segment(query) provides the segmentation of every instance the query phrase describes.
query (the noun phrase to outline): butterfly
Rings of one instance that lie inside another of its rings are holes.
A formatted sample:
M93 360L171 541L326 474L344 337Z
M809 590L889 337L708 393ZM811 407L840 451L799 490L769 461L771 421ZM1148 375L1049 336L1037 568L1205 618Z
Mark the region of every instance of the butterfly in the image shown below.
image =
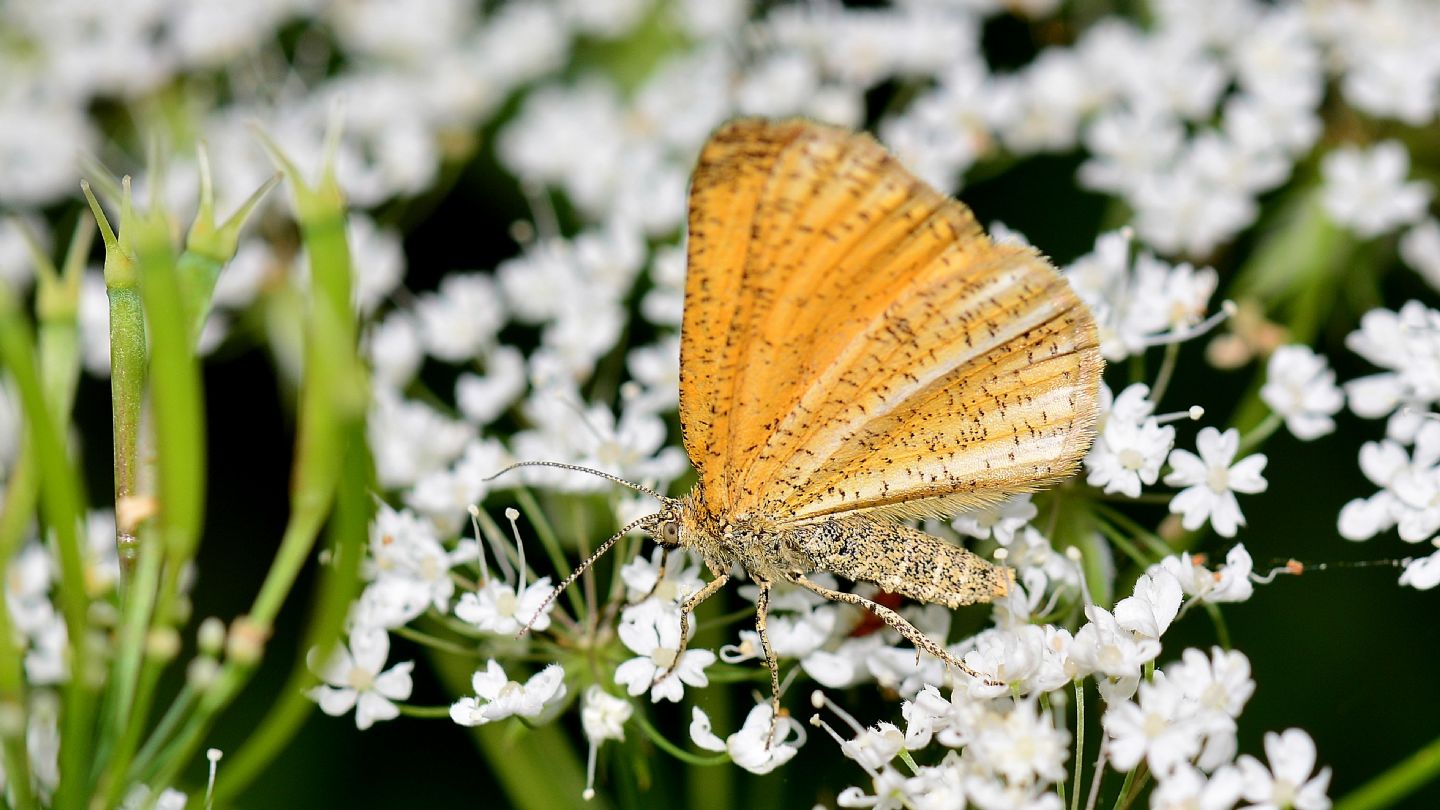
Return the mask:
M805 120L736 119L720 127L703 147L690 187L687 273L681 337L679 413L684 445L699 478L689 494L676 499L636 486L659 500L662 508L622 529L560 584L561 589L632 528L647 531L665 551L687 547L704 561L712 579L682 604L679 661L688 639L689 615L740 571L758 586L755 623L772 687L772 720L780 715L780 671L765 628L772 589L782 581L873 613L918 648L975 677L983 678L889 607L859 594L827 587L811 577L821 570L915 600L954 607L1003 597L1013 586L1013 571L906 524L909 519L945 516L1043 487L1070 476L1094 439L1102 364L1093 316L1051 264L1032 248L991 242L966 207L915 178L872 137Z

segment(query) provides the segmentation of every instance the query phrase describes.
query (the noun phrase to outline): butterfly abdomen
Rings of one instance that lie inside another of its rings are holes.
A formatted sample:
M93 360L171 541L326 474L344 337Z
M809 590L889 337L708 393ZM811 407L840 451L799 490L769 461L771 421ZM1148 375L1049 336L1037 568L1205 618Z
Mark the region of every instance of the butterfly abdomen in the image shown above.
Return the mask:
M1013 580L1012 572L953 544L908 527L861 517L823 521L789 531L788 539L816 568L853 580L873 583L883 589L921 602L941 604L953 608L961 605L989 601L1008 592Z

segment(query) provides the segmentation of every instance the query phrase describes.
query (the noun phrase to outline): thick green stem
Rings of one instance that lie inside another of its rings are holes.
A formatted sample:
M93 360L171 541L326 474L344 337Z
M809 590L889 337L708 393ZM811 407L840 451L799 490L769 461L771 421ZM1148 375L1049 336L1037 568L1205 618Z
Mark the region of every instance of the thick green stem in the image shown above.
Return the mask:
M361 566L374 504L370 494L375 486L372 463L364 443L364 425L353 426L347 446L348 454L337 493L335 515L329 527L330 564L327 568L309 633L302 649L315 649L323 656L339 638L347 613L359 587ZM223 802L241 792L281 752L311 711L312 703L305 690L316 682L316 678L303 663L305 656L301 655L287 683L280 691L277 703L249 736L244 746L232 757L227 758L226 777L217 790L216 799Z
M355 319L350 305L351 267L345 227L345 204L331 165L326 166L320 185L309 187L292 164L266 140L291 183L311 271L311 291L305 322L304 376L301 382L296 454L291 487L292 511L278 553L249 613L232 626L230 654L217 677L201 697L197 709L157 759L160 767L147 780L156 789L170 785L195 752L217 713L229 704L249 679L258 664L273 623L311 551L330 510L347 463L359 465L367 482L371 474L368 458L362 451L347 452L347 447L362 447L368 388L357 352ZM346 552L339 563L348 574L314 627L325 632L317 644L332 644L351 587L364 531L346 529ZM295 730L303 704L283 705L267 726L264 740L241 763L247 780ZM346 506L336 523L347 526L345 512L355 513L355 506ZM307 677L298 672L291 683Z
M8 600L0 599L0 711L8 714L12 722L0 723L0 751L7 774L30 774L26 735L28 720L27 691L23 666L25 643L12 629ZM38 476L30 442L22 437L22 444L7 481L3 506L0 510L0 565L7 565L18 548L31 521L38 497ZM28 778L10 780L16 807L25 810L36 807L35 798Z
M1434 780L1440 773L1440 736L1432 741L1386 771L1380 774L1335 804L1335 810L1370 810L1396 806L1418 788Z
M1074 767L1073 791L1070 804L1070 810L1079 810L1079 801L1082 790L1083 758L1085 734L1085 688L1083 679L1074 680L1076 703L1075 758Z
M47 402L46 389L36 364L36 347L26 319L7 289L0 286L0 361L10 370L18 389L25 416L28 443L33 447L39 471L39 494L43 517L50 530L60 567L60 605L69 636L71 677L64 690L62 707L60 765L61 780L55 795L55 807L80 809L85 802L93 737L92 728L95 681L88 644L88 601L85 590L81 527L84 517L80 478L62 438L62 422Z
M88 183L81 184L101 233L105 248L104 272L109 306L114 484L116 510L117 553L120 565L122 598L128 595L130 580L134 576L138 547L133 521L125 519L127 504L136 493L139 471L139 437L148 359L143 306L140 295L138 271L129 227L125 227L121 237L116 235ZM126 224L133 215L126 195L122 204L122 225Z

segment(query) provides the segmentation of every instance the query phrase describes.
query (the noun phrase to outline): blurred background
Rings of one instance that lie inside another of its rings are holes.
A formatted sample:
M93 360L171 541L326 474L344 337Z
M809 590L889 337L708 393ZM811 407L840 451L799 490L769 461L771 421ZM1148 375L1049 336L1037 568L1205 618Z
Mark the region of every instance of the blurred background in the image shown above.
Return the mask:
M11 0L0 11L0 281L28 290L34 271L12 222L19 218L58 247L83 211L77 189L83 167L133 174L141 196L156 190L179 212L193 208L196 142L207 142L223 215L273 171L246 127L257 122L308 168L319 164L327 121L344 121L338 174L357 215L351 238L361 287L357 309L370 329L416 310L455 272L489 276L504 309L482 349L464 363L438 357L423 325L415 331L426 356L399 391L448 401L462 370L491 370L494 345L547 352L591 394L622 376L628 350L658 343L675 330L657 296L674 287L661 258L679 240L685 178L704 134L733 114L806 115L876 132L913 168L972 207L981 223L1002 222L1064 266L1092 251L1098 234L1133 223L1140 244L1169 259L1213 267L1220 279L1212 310L1262 254L1278 261L1275 289L1250 296L1267 319L1328 358L1341 382L1377 371L1344 344L1366 309L1435 302L1434 274L1400 248L1401 226L1365 236L1331 224L1344 248L1305 256L1294 212L1323 192L1322 156L1346 144L1403 143L1413 181L1440 181L1440 48L1434 7L1417 2L1048 2L1044 0L864 3L667 0L411 0L215 2ZM1345 411L1331 434L1303 443L1282 430L1266 443L1268 491L1241 500L1247 524L1234 540L1203 533L1192 550L1216 560L1243 541L1259 572L1300 559L1308 571L1259 586L1250 601L1224 607L1232 643L1251 658L1257 689L1239 723L1239 750L1259 755L1265 731L1304 727L1334 774L1329 796L1338 799L1435 740L1440 724L1435 594L1399 586L1394 561L1424 551L1385 533L1364 544L1341 539L1335 524L1342 505L1375 491L1356 464L1360 445L1384 437L1384 423ZM196 618L243 613L268 568L285 524L294 426L290 279L307 271L283 194L273 194L246 233L204 342L210 488L193 601ZM238 804L254 807L508 806L512 801L468 731L447 720L401 717L366 730L317 712ZM1174 134L1181 142L1133 171L1161 173L1191 159L1184 146L1231 125L1226 100L1253 93L1268 69L1307 104L1316 131L1281 152L1283 169L1267 187L1241 185L1242 213L1208 229L1167 230L1153 188L1084 179L1097 154L1137 156ZM682 766L632 733L621 750L651 763L635 784L602 781L597 806L827 806L865 775L817 733L792 764L766 776ZM596 315L515 316L516 299L546 292L506 282L498 268L548 239L567 239L624 221L621 292ZM1262 359L1220 369L1207 358L1208 338L1184 343L1163 410L1203 405L1209 425L1226 423L1253 395ZM236 748L295 665L315 571L307 570L281 616L263 668L215 730L211 746ZM101 345L77 394L77 420L92 508L108 508L111 467L109 386ZM1163 109L1173 127L1133 130L1113 146L1093 129L1112 106L1136 107L1147 86L1164 98L1210 94ZM396 637L391 661L417 660L413 704L441 705L455 697L426 663L429 652ZM1198 610L1165 635L1166 652L1215 643L1214 628ZM81 315L88 348L104 334L103 286L92 273ZM898 713L865 684L841 694L861 722ZM663 703L652 716L659 729L684 746L689 710ZM518 403L481 430L503 438L525 426ZM1245 49L1250 31L1271 31L1272 65ZM1402 806L1440 807L1440 785L1412 793ZM1151 526L1165 518L1164 504L1138 504L1131 514ZM1300 241L1300 256L1275 251L1277 233ZM146 163L147 148L170 156L163 176ZM1367 69L1398 86L1390 106ZM556 721L581 740L576 712ZM204 780L200 762L186 775L193 787ZM1110 370L1117 391L1130 366ZM1409 226L1434 218L1421 206Z

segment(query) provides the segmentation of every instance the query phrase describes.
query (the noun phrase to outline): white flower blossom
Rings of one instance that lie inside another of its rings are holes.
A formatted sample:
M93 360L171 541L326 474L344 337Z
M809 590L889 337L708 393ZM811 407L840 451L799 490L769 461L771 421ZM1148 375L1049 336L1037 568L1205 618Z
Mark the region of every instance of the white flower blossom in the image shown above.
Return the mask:
M1432 196L1432 189L1426 182L1405 182L1409 169L1409 155L1405 145L1391 140L1379 143L1367 150L1354 147L1343 147L1332 151L1323 158L1321 167L1325 182L1323 200L1326 210L1335 221L1349 227L1362 238L1375 237L1389 232L1400 226L1417 222L1423 214Z
M566 693L563 669L557 664L550 664L528 679L524 684L508 679L502 666L493 659L488 661L485 669L476 671L471 679L475 697L462 698L450 706L450 718L461 726L477 726L514 716L532 718L541 714L547 707L563 698Z
M734 763L752 773L759 774L769 773L792 759L806 740L804 728L792 718L783 717L775 724L774 737L770 737L773 712L769 703L759 703L750 710L741 729L722 741L713 731L709 717L699 706L693 707L689 731L691 739L698 747L712 751L728 753Z
M1250 494L1263 492L1268 485L1262 475L1267 459L1263 454L1253 454L1235 463L1234 459L1239 447L1239 432L1233 428L1221 433L1211 426L1201 430L1196 441L1200 456L1179 448L1170 454L1170 464L1173 470L1165 478L1165 484L1184 487L1170 502L1170 512L1182 515L1182 525L1189 530L1196 529L1208 520L1220 536L1232 537L1245 521L1234 492Z
M708 650L689 648L682 653L678 650L681 616L677 607L650 600L641 604L627 608L622 614L618 633L621 641L638 656L621 663L614 675L615 683L626 687L630 695L637 696L650 691L652 703L664 700L679 702L684 693L684 686L703 687L709 683L704 670L716 661L715 653Z
M311 689L307 694L327 715L340 716L354 708L357 729L365 730L376 722L395 718L400 713L393 701L403 701L410 697L412 686L411 674L413 662L402 662L381 673L389 652L389 636L382 629L359 629L351 633L348 646L337 645L326 663L317 666L312 650L310 665L325 684Z
M484 584L476 591L462 594L454 610L456 616L480 630L502 636L512 636L525 627L537 632L545 631L550 626L550 614L554 607L552 596L555 590L548 577L543 577L526 586L517 596L515 587L495 579Z
M1241 756L1237 762L1244 782L1243 795L1258 810L1280 810L1287 807L1296 810L1326 810L1332 805L1327 794L1331 773L1328 766L1311 776L1317 760L1314 741L1303 730L1291 728L1279 734L1272 732L1265 735L1264 744L1269 767L1250 755Z
M1308 440L1333 432L1335 425L1332 417L1343 407L1344 399L1325 358L1306 346L1291 345L1279 347L1269 359L1266 382L1260 391L1261 398L1271 409L1284 418L1288 429L1299 439Z

